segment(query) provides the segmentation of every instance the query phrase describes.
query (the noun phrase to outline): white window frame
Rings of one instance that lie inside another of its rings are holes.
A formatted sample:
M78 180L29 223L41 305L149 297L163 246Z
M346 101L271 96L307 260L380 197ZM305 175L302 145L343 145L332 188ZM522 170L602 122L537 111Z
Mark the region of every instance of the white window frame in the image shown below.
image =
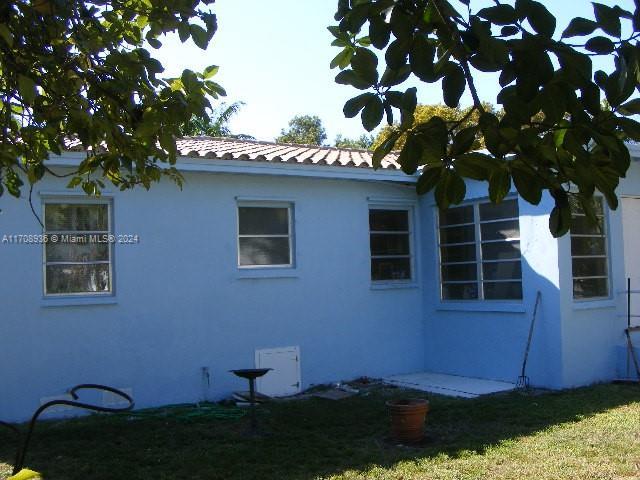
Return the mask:
M415 254L414 229L413 207L405 204L368 204L367 217L369 245L369 275L372 285L397 284L413 284L416 280L416 265ZM384 258L408 258L409 258L410 277L403 279L390 279L374 280L371 277L371 263L373 259ZM404 234L408 235L409 243L409 255L374 255L371 251L371 234ZM407 213L408 231L372 231L370 227L369 218L371 210L405 211Z
M236 207L236 227L237 266L239 270L264 269L290 269L295 267L294 252L294 206L292 202L280 201L246 201L238 200ZM241 261L240 238L288 238L289 254L289 264L252 265L241 265ZM261 208L286 208L288 217L288 234L264 235L240 234L240 207Z
M109 261L81 262L48 262L46 258L46 243L43 244L42 253L42 285L44 298L61 298L68 297L72 298L85 297L111 297L115 295L114 268L114 252L113 245L110 241L108 245L109 257ZM62 235L64 234L75 235L83 234L112 235L114 230L113 219L113 202L111 198L91 198L75 196L71 197L61 196L51 196L47 195L42 197L42 207L43 235ZM46 270L48 265L55 265L57 264L71 265L74 264L82 265L89 264L108 264L109 268L109 291L93 292L47 293L47 277ZM46 230L46 204L62 205L70 204L79 205L107 205L108 231L80 231Z
M612 298L611 268L610 247L609 245L610 237L608 215L608 207L602 196L593 196L601 204L602 210L602 237L604 240L604 247L605 251L604 255L581 255L575 256L573 255L571 238L580 238L599 237L598 235L582 234L575 234L569 231L569 247L571 262L571 288L573 303L581 303L595 301L608 300ZM594 279L596 278L606 278L607 292L607 296L600 296L576 298L574 295L573 284L576 279ZM573 273L573 262L574 258L580 259L597 258L604 258L606 262L606 276L587 276L589 277L580 276L576 277ZM571 211L572 221L574 216L585 216L584 214L578 213Z
M436 216L436 225L437 265L440 294L440 301L447 303L470 302L507 302L511 303L523 301L524 291L522 272L522 260L520 219L518 203L518 216L484 221L480 221L480 205L491 203L489 199L483 198L458 204L452 208L473 206L473 222L449 225L442 228L466 226L474 225L474 242L447 243L443 246L451 246L474 245L476 257L475 261L459 262L444 262L444 265L467 264L476 264L476 281L478 297L473 299L444 298L444 284L468 284L474 282L465 280L457 281L444 281L442 274L442 246L440 237L440 210L435 206ZM519 280L521 284L521 290L523 294L521 298L484 299L484 283L512 283L518 281L513 279L501 280L484 280L483 263L506 263L520 261L521 269L521 276ZM504 243L520 243L520 259L490 260L483 260L482 251L482 245L488 243ZM482 240L480 225L515 220L517 220L519 236L496 240ZM502 201L518 200L518 196L508 196Z

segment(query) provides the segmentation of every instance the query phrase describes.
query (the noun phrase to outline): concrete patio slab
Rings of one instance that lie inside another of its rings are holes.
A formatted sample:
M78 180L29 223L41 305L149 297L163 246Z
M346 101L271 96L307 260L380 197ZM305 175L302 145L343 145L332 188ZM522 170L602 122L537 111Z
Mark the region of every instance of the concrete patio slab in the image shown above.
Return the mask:
M514 383L444 374L425 372L418 372L418 373L395 375L383 378L383 382L393 385L449 396L468 398L475 398L479 396L501 392L509 391L515 389Z

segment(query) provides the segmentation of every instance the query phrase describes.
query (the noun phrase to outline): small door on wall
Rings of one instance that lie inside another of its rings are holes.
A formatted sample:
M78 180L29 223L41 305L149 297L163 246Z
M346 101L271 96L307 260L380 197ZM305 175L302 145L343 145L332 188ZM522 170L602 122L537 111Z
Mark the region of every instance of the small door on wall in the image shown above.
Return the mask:
M624 252L625 276L631 279L631 290L636 291L640 290L640 238L637 233L640 232L640 198L628 197L622 197L622 216L623 230ZM633 326L640 326L640 294L631 294L631 322ZM624 288L626 292L626 280L625 278Z
M282 348L265 349L255 350L255 360L256 368L270 368L273 370L257 380L257 391L263 394L274 397L293 395L301 391L300 356L299 347L280 347Z

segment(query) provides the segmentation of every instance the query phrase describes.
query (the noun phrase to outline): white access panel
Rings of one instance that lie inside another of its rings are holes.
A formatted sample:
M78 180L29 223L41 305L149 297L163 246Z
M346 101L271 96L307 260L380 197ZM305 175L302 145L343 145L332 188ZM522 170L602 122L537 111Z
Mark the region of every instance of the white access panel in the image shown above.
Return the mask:
M640 238L637 236L640 231L640 198L622 197L622 209L624 250L625 278L624 288L626 292L626 278L631 278L631 291L640 291ZM631 315L640 315L640 294L631 294ZM636 326L640 325L640 317L632 317L631 324Z
M300 352L299 346L255 350L255 360L256 368L272 368L273 370L269 372L264 376L257 379L257 391L268 396L276 397L287 396L296 394L301 391Z

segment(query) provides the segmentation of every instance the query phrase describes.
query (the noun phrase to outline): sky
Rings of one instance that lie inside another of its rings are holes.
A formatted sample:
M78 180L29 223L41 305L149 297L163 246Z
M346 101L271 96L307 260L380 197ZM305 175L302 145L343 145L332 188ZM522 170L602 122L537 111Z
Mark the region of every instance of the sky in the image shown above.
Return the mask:
M206 51L199 49L190 40L183 44L176 36L165 37L161 48L153 53L164 64L166 76L177 76L186 68L199 71L210 65L220 65L220 70L215 78L227 91L226 102L243 101L245 105L230 124L233 134L250 134L260 140L272 141L295 114L319 115L327 131L329 145L333 143L337 134L354 138L366 133L358 117L347 119L342 112L344 101L363 92L350 86L338 85L333 80L339 69L329 70L329 62L340 50L329 45L333 38L325 27L336 23L333 18L338 0L218 0L211 6L218 19L218 30ZM557 31L562 31L574 16L593 18L591 3L585 0L542 0L558 20ZM428 84L413 80L405 83L401 87L417 86L419 103L441 103L442 93L440 84ZM493 74L480 74L476 80L481 99L494 103L499 87ZM633 0L600 0L601 3L633 10ZM472 0L473 10L494 3L489 0ZM461 101L462 105L470 105L471 99L467 90ZM458 0L451 0L453 5L458 5Z

